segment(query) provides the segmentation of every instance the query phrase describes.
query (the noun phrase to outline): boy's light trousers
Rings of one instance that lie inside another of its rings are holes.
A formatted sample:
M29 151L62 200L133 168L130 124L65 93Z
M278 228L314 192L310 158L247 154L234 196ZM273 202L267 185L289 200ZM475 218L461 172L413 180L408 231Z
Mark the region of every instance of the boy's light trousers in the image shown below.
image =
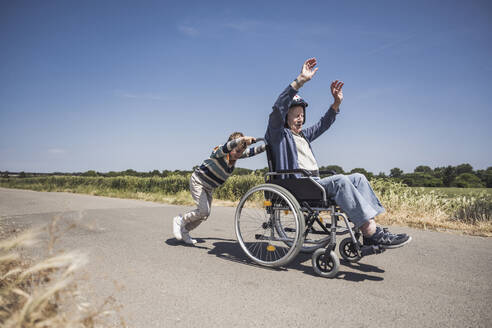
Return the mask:
M189 232L199 226L202 222L206 220L210 214L211 209L212 197L213 188L209 187L207 184L202 182L200 178L193 173L190 179L190 192L195 203L197 207L193 210L188 212L183 215L183 220L186 228Z

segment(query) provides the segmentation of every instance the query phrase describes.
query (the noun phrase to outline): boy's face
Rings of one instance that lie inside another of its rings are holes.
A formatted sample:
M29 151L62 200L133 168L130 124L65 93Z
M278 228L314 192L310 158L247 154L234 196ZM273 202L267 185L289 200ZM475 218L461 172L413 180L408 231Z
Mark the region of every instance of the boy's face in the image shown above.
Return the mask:
M302 106L294 106L289 109L287 117L288 125L290 129L294 132L298 134L301 132L303 123L304 121L304 110Z
M234 161L240 158L246 148L246 146L244 142L242 142L230 152L230 159Z

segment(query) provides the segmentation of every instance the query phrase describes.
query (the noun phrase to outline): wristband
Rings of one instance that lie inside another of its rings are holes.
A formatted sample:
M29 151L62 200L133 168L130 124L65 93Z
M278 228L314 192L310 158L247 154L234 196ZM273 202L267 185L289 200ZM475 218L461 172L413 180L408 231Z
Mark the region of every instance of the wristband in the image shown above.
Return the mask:
M298 87L299 88L303 86L303 83L300 82L296 76L296 79L293 81L297 83Z

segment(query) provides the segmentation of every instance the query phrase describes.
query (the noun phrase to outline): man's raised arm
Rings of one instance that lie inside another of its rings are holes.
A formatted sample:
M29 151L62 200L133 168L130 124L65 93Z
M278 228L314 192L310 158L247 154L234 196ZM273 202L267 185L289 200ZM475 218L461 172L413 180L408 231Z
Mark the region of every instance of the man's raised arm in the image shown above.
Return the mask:
M270 140L274 140L280 137L285 124L285 119L287 115L291 101L301 87L314 76L318 68L314 68L317 63L315 58L311 58L306 60L302 67L301 72L298 76L280 95L277 99L273 107L273 110L269 117L269 122L265 137Z
M331 92L334 99L334 103L330 107L323 117L317 123L310 127L303 130L304 135L309 142L313 141L323 133L332 125L336 118L337 113L338 115L340 105L343 99L343 93L342 88L344 84L343 82L337 80L331 83Z

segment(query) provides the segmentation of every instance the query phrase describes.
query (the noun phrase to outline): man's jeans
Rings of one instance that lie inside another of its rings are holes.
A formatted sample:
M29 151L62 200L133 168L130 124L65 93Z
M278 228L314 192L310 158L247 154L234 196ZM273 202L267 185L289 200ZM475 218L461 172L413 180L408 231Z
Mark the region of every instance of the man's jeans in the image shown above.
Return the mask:
M377 215L385 212L385 210L374 192L365 176L359 173L355 173L348 175L338 174L321 179L315 178L325 189L328 197L332 198L348 216L350 221L358 228L359 228Z

